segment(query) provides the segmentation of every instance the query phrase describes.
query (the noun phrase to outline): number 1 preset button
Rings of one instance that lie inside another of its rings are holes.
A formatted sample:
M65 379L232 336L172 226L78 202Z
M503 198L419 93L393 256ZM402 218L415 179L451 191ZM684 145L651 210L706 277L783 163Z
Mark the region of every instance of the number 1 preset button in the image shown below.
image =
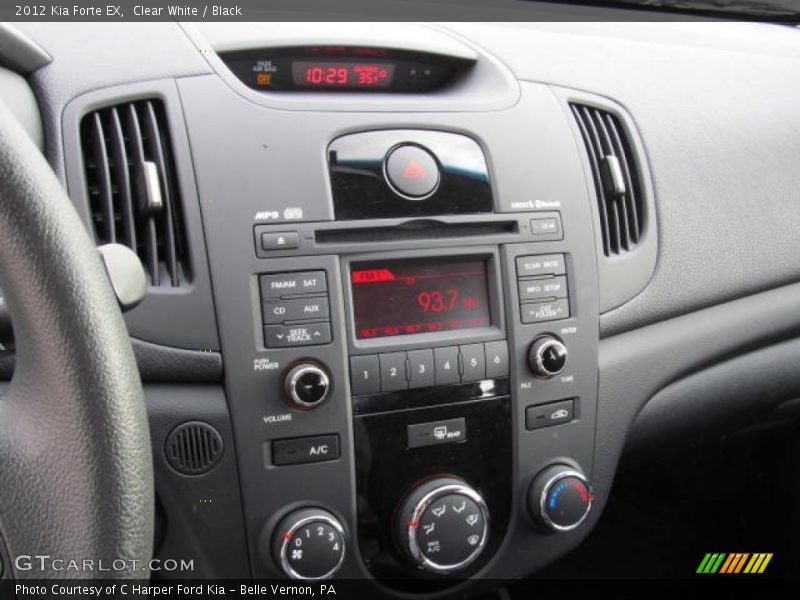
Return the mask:
M357 395L379 393L381 388L380 381L379 359L377 355L369 355L365 356L353 356L350 360L352 394Z

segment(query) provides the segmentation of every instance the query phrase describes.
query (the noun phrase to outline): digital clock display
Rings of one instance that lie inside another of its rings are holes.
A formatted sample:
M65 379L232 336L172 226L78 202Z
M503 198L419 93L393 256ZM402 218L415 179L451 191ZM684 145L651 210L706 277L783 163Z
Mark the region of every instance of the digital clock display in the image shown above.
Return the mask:
M486 259L454 259L445 260L416 260L358 263L352 265L350 274L352 291L356 339L366 339L489 327L491 323Z
M393 81L395 69L395 64L386 62L350 61L329 62L325 61L294 61L292 65L292 76L294 85L298 87L311 88L372 89L381 89L390 87Z

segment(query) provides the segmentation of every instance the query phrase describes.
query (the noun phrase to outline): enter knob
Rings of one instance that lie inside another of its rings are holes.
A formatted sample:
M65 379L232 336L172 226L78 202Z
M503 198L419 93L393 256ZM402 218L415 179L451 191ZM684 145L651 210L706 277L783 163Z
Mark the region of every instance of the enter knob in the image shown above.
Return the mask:
M295 408L306 410L314 408L324 402L328 397L331 386L331 379L327 371L320 365L310 362L302 362L292 366L283 376L283 390L286 401Z
M549 335L544 335L535 339L529 350L528 357L528 361L530 369L537 377L544 378L549 378L561 373L566 365L568 353L566 346L556 337Z

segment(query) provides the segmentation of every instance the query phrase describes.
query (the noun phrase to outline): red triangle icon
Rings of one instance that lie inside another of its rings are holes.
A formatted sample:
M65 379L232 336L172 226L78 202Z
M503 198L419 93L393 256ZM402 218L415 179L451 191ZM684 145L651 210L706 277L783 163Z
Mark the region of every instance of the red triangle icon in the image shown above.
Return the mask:
M427 172L416 160L412 159L408 161L408 162L403 172L403 177L406 179L422 179L427 177Z

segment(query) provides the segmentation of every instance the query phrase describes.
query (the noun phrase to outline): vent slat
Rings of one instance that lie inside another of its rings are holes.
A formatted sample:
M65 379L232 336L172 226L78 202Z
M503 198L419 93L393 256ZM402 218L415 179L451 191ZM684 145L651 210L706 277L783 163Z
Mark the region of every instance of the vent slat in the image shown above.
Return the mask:
M595 185L600 221L601 238L605 256L621 255L634 249L640 241L643 232L644 214L638 168L624 128L619 118L611 112L595 107L571 103L571 108L585 145Z
M136 230L132 196L132 189L130 175L128 168L128 158L125 146L125 138L118 110L115 106L110 112L110 121L109 125L115 177L122 217L121 229L124 242L130 248L136 248Z
M629 213L627 205L627 193L613 197L613 201L617 231L617 248L620 250L630 250L630 233L628 225L627 216ZM594 119L602 136L604 147L605 156L612 156L616 157L623 171L623 180L625 170L622 166L624 159L617 153L613 143L611 135L602 114L597 109L593 113ZM626 182L626 193L629 188L629 182Z
M170 178L167 171L164 148L162 143L153 103L149 101L145 103L144 117L145 127L150 151L158 170L164 204L164 244L166 252L166 265L173 286L179 286L178 262L176 249L175 230L173 222L173 212L170 185Z
M99 113L94 113L92 121L92 144L94 151L94 166L96 178L96 187L99 198L103 221L102 226L102 232L97 232L100 243L116 243L114 206L109 162L105 139L105 130Z
M630 150L624 145L623 138L623 134L619 129L617 125L608 113L606 119L611 141L614 148L615 154L620 158L620 165L628 192L629 202L627 204L628 225L631 233L631 238L634 243L638 243L640 236L639 218L637 205L638 201L638 187L636 184L636 179L632 173L632 169L633 165L629 163Z
M581 107L575 105L571 105L575 117L587 148L591 168L598 198L601 196L601 176L600 165L597 155L589 141L591 135L586 126L586 120L581 111ZM610 251L610 236L608 222L608 216L606 208L601 205L599 212L602 241L605 255L608 255Z
M81 123L81 136L88 198L94 232L98 243L123 243L134 250L142 261L152 286L179 287L191 283L191 271L173 149L171 144L166 112L160 100L146 99L103 108L86 115Z
M148 217L146 221L144 232L144 253L146 268L150 275L151 283L154 287L160 285L160 272L158 260L158 238L155 220L153 217Z

